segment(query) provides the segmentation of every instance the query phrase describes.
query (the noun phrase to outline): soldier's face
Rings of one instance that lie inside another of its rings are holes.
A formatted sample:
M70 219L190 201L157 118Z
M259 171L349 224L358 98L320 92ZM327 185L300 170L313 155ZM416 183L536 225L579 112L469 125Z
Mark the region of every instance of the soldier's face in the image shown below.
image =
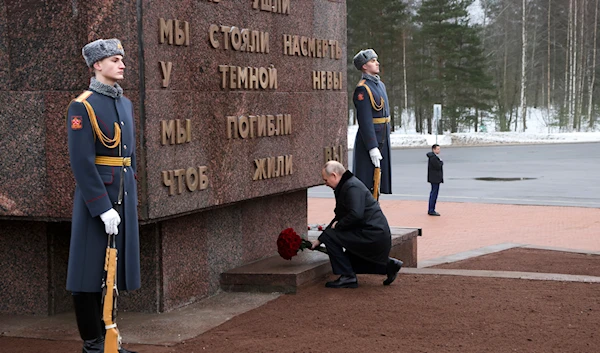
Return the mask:
M97 76L99 75L101 79L102 77L106 82L114 84L116 81L124 79L124 75L125 65L123 61L123 57L120 55L113 55L115 56L108 57L95 63L94 68Z
M372 59L365 64L363 65L363 69L364 69L366 73L372 75L379 74L380 70L379 65L380 67L380 65L377 59L375 58L373 59Z

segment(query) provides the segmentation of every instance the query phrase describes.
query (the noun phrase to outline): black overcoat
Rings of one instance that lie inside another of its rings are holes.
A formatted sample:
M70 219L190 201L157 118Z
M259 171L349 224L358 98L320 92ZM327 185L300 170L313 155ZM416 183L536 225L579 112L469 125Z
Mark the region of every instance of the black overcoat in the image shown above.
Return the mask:
M74 198L71 235L67 279L67 290L77 292L101 292L107 237L104 224L99 215L113 207L113 203L117 200L119 189L121 167L95 165L95 156L119 156L119 148L106 148L94 134L84 103L73 101L68 108L67 130L71 166L76 182ZM122 156L132 158L131 167L125 167L123 203L119 232L116 237L118 253L117 274L118 289L130 291L140 287L139 236L137 210L135 135L132 102L125 97L113 98L91 90L92 94L87 99L96 114L99 127L108 138L114 138L115 122L121 127Z
M374 79L371 75L363 75L363 79L359 83L356 88L353 95L353 100L356 110L357 118L359 126L355 140L354 151L354 159L352 171L369 189L373 189L373 184L374 166L371 161L369 150L378 146L383 158L380 162L381 168L381 177L380 192L384 194L391 194L391 168L390 135L391 127L390 123L378 124L373 123L373 118L384 118L390 116L388 99L385 85L382 81Z
M350 172L346 171L334 191L336 202L335 217L330 224L323 232L336 240L348 251L357 256L371 262L380 264L387 265L391 244L391 233L387 220L377 202L365 185ZM334 229L330 225L337 221Z
M443 161L433 152L427 152L428 162L428 182L436 184L444 182L443 177Z

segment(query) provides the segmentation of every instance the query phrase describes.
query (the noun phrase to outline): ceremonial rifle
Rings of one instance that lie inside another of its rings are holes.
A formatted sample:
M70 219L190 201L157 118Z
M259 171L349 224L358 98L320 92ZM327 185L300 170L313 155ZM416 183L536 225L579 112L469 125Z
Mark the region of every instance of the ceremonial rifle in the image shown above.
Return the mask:
M378 201L380 194L381 171L381 170L378 166L374 168L373 185L373 197Z
M104 353L118 353L121 343L121 337L116 324L118 291L116 278L117 258L116 235L110 234L108 237L108 243L106 251L105 264L104 268L105 272L105 279L103 285L103 320L105 324L106 334L105 333ZM121 167L119 191L118 197L114 207L121 217L122 211L124 180L124 167Z

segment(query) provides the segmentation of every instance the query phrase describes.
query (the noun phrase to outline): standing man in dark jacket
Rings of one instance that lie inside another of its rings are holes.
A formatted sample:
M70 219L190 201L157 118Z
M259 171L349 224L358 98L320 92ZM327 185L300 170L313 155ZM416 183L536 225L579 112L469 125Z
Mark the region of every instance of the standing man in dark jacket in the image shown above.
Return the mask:
M356 54L353 60L355 67L362 72L362 76L353 94L353 100L355 107L359 126L355 140L354 153L353 174L365 184L368 189L373 189L374 168L381 168L381 178L380 193L387 194L392 194L391 182L390 133L391 129L389 103L385 85L379 77L379 66L378 57L373 49L365 49Z
M117 276L117 286L119 290L131 291L140 288L139 233L138 229L135 142L133 107L131 101L123 96L123 91L116 81L123 79L125 67L123 61L124 51L119 39L100 39L86 45L82 51L86 63L94 72L88 91L84 92L69 105L67 123L70 162L76 183L74 198L70 247L67 278L67 290L72 291L78 328L84 344L82 352L104 352L104 326L102 319L102 289L107 241L107 233L116 235L116 246L118 250ZM121 190L119 185L123 185L121 215L113 207ZM119 353L130 352L121 347Z
M429 200L428 214L432 216L440 216L440 214L435 211L435 208L439 191L440 183L444 183L443 176L443 161L439 157L440 147L437 143L432 146L432 152L429 152L426 154L428 158L428 181L431 185L431 190Z
M391 247L391 232L386 218L380 209L379 205L365 185L341 164L335 161L328 161L322 171L322 177L326 184L334 190L336 202L335 217L317 240L313 240L312 250L322 243L326 246L334 274L341 275L337 280L326 283L326 287L335 288L358 288L356 274L382 274L388 276L382 283L389 286L395 279L403 263L396 259L388 257Z

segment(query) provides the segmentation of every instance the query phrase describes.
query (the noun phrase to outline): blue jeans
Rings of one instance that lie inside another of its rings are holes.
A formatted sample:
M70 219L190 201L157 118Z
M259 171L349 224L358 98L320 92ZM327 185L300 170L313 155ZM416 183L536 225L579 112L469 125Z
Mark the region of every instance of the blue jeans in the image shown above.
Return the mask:
M431 190L429 198L429 202L428 213L434 213L440 185L439 183L431 183Z

